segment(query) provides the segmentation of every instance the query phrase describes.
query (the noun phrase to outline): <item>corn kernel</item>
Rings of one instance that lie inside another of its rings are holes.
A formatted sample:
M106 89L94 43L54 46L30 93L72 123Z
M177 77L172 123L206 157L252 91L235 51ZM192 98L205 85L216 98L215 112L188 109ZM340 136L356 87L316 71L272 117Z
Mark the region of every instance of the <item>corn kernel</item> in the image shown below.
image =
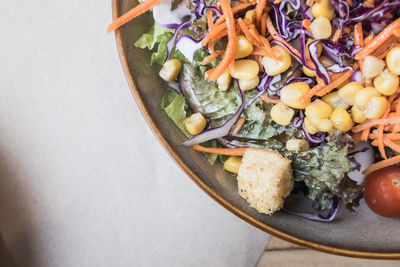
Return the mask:
M355 123L361 123L365 121L366 119L367 121L367 119L363 112L360 110L355 106L354 106L351 108L352 118Z
M349 113L343 108L336 108L333 112L330 119L331 119L334 128L339 130L345 132L349 131L353 126L354 124L351 118Z
M244 58L250 55L253 51L253 45L249 42L245 36L241 35L239 35L236 40L237 47L236 45L235 59Z
M333 128L333 124L331 120L329 119L320 119L320 120L316 126L319 130L319 131L326 132L331 132Z
M332 112L332 108L330 105L319 99L316 99L305 108L305 115L309 117L316 117L322 119L329 118Z
M270 114L272 119L277 123L281 125L289 125L294 115L294 110L290 108L283 103L278 103L271 108Z
M321 43L319 43L316 45L318 56L319 57L320 57L322 53L323 48ZM305 49L305 55L307 60L311 60L310 56L309 49ZM311 43L315 41L314 39L310 38L309 38L306 43L306 47L308 48Z
M358 92L364 88L360 83L356 82L351 82L349 83L338 90L338 95L346 104L350 105L354 105L355 101L355 97Z
M314 39L318 40L322 39L326 39L330 37L332 33L332 27L331 22L327 18L323 16L318 16L320 17L316 17L312 23L311 22L310 26L312 33Z
M304 128L308 133L313 134L317 133L318 132L318 128L317 128L313 125L309 119L310 118L305 117L304 120Z
M257 87L260 81L259 77L257 75L256 78L249 80L238 80L240 88L242 91L246 91L251 90Z
M316 77L317 73L316 75L316 71L312 70L311 70L305 66L303 66L303 72L306 76L311 77Z
M400 75L400 47L393 47L389 52L386 57L386 63L389 69L392 73L396 75Z
M374 56L369 56L366 56L363 63L363 69L362 67L364 77L367 79L373 78L374 77L380 74L383 70L385 66L385 62L382 60Z
M223 73L217 80L218 89L221 91L227 91L229 87L231 80L231 76L229 72L229 71L228 67Z
M255 9L251 9L253 10L248 10L245 15L245 19L249 20L250 23L253 24L255 20L256 14Z
M300 98L310 90L310 88L308 84L304 82L297 82L286 85L282 88L281 93L281 101L288 106L292 108L300 109L304 109L310 102L310 100L307 101L303 104L300 103Z
M321 98L323 99L322 100L327 103L333 108L342 107L346 109L350 106L347 104L339 97L338 92L339 91L335 91L335 92L330 93Z
M185 128L191 135L195 135L200 133L205 129L207 121L201 113L194 113L189 117L184 120L184 124Z
M398 76L393 74L387 69L385 69L381 74L374 79L374 85L377 90L382 94L388 96L389 96L395 93L399 86L399 78Z
M384 113L386 109L388 104L388 100L385 97L381 96L374 96L370 98L365 110L363 112L368 119L377 119L381 117Z
M376 96L381 96L381 94L373 87L367 87L357 92L355 99L355 106L359 109L364 112L369 101L371 97Z
M239 169L242 161L242 157L230 156L224 163L224 169L229 172L233 173L238 174Z
M182 68L182 63L177 59L171 59L167 61L166 61L163 66L159 73L160 77L164 79L165 81L169 82L173 80L177 77L179 73Z
M300 152L307 151L310 147L308 141L303 139L289 139L286 144L286 149L289 151L296 152Z
M324 67L326 67L326 68L331 66L335 64L335 62L330 58L326 56L322 56L318 58L320 59L319 60Z
M241 59L243 60L239 60L235 61L233 71L230 73L232 77L238 79L249 80L253 79L258 75L259 71L259 67L258 63L254 60L246 59Z
M286 50L286 49L279 45L278 45L273 46L271 50L279 52L280 54L279 60L269 57L266 56L262 58L262 64L266 73L271 76L279 74L284 72L290 68L291 64L291 56Z
M330 1L328 0L321 0L320 2L316 3L312 6L312 14L314 17L318 17L321 16L325 17L329 20L332 20L335 10L330 3Z

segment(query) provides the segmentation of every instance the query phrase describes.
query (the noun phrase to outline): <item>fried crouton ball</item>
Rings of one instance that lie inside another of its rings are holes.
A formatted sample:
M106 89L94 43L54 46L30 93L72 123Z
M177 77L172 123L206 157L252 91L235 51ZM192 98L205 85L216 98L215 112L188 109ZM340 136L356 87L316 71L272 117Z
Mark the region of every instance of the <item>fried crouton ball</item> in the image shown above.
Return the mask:
M240 196L247 200L251 205L254 208L260 213L271 214L276 211L280 210L283 206L285 198L288 196L293 188L294 183L290 160L284 157L279 153L273 150L267 149L248 148L243 156L242 163L239 169L238 176L238 188Z

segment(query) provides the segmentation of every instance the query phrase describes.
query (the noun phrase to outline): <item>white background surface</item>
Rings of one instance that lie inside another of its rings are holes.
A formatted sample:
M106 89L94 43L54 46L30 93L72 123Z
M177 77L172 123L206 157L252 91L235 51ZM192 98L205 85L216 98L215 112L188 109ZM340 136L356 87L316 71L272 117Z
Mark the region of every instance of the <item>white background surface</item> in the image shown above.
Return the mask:
M267 235L240 220L218 205L197 188L172 161L157 142L141 117L130 95L117 55L113 35L106 35L106 26L111 20L110 1L80 0L59 1L39 0L20 0L16 1L1 1L0 6L0 184L0 229L7 247L22 266L238 266L253 266L267 243Z

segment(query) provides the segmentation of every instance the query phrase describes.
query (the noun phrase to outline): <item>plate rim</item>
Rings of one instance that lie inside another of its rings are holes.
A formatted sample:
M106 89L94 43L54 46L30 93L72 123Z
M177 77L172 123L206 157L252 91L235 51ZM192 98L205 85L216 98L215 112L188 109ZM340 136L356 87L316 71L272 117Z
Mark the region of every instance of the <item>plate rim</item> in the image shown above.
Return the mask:
M160 144L170 157L198 187L216 202L229 211L246 222L269 234L284 240L304 247L331 254L358 258L377 259L400 259L400 252L389 252L363 251L346 249L317 243L293 236L269 226L245 213L230 203L217 193L210 187L206 184L187 166L173 149L164 137L150 115L137 89L128 65L125 51L122 45L121 31L117 30L114 33L115 40L119 56L121 65L128 83L131 94L144 120L153 133ZM113 20L119 16L118 9L121 0L111 0L112 4L112 16Z

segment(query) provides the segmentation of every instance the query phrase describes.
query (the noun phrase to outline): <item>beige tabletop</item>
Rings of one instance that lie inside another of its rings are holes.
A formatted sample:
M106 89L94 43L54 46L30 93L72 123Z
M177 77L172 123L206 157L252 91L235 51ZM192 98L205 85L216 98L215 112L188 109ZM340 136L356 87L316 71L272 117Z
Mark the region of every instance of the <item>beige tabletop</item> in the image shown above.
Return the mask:
M21 266L57 267L62 266L254 266L267 244L268 236L234 216L218 205L197 188L172 161L157 142L139 114L130 94L118 59L113 36L106 34L106 27L111 20L110 1L83 0L54 1L42 0L2 1L0 7L0 93L0 231L4 241L4 246Z

